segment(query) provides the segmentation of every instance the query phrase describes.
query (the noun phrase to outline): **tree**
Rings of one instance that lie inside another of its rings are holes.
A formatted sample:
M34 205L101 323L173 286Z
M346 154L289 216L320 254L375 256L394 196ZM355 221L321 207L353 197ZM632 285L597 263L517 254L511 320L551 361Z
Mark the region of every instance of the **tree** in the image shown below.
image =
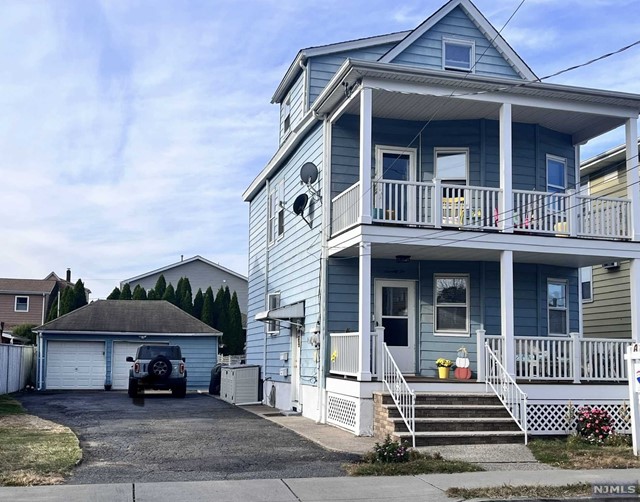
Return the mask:
M199 288L194 298L193 303L193 310L192 315L197 318L201 319L204 301L204 296L200 288Z
M174 288L172 284L169 284L166 288L162 300L165 300L175 305L176 303L176 296Z
M226 326L226 318L227 320L226 312L224 309L224 291L223 287L220 287L216 295L214 304L213 327L223 332Z
M191 314L193 310L193 303L192 290L189 279L184 277L179 280L178 285L176 289L176 295L177 305L184 311Z
M161 274L159 278L158 278L154 289L155 295L155 299L162 299L164 295L166 288L166 281L164 277L165 276Z
M58 316L58 298L56 297L52 303L47 316L46 322L48 322L57 318Z
M176 286L175 287L176 305L180 307L184 293L184 277L181 277L178 281Z
M74 296L74 288L68 286L64 288L61 296L59 312L60 316L64 315L74 310L75 297Z
M36 334L31 330L37 325L33 324L24 324L16 326L12 329L13 335L17 337L26 338L29 342L30 345L34 345L36 341Z
M116 286L113 290L107 297L106 299L109 300L119 300L121 295L121 291L120 291L119 287Z
M82 280L78 279L75 284L73 288L73 306L72 310L79 308L87 304L87 297L85 288Z
M208 287L205 293L204 298L203 304L202 311L200 318L203 322L212 327L214 319L213 317L214 311L214 300L212 288Z
M134 289L132 297L133 300L147 300L147 297L146 290L138 284Z
M131 300L132 298L132 294L129 283L125 283L121 291L120 300Z
M156 293L154 289L150 289L147 294L147 300L156 300L161 299L156 296Z
M236 292L234 291L233 295L232 295L228 312L227 326L222 338L224 346L223 349L223 353L236 355L244 353L245 338L242 327L242 319L240 309Z

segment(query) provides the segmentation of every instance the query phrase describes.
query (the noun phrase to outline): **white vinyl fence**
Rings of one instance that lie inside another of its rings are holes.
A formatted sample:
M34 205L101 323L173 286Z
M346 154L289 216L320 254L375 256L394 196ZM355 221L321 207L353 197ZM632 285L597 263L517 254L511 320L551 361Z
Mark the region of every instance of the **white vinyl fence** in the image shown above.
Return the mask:
M35 359L35 346L25 346L4 344L0 344L0 395L19 391L25 388L31 377Z

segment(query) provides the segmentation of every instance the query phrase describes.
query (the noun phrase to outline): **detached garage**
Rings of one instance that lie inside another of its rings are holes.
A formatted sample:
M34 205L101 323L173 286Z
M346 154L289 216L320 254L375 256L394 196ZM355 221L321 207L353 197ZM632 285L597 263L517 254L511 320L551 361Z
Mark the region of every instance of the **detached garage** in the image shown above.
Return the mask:
M217 361L218 343L221 333L166 301L144 301L98 300L35 329L38 334L38 389L107 389L126 390L128 382L128 374L131 363L126 362L127 356L134 356L138 345L162 344L179 345L186 360L189 388L208 388L211 370Z

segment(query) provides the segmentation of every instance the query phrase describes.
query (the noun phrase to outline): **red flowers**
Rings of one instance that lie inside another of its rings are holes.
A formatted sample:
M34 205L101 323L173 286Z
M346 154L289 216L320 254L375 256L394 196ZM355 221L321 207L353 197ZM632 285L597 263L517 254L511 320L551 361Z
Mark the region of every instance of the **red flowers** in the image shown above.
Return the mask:
M602 444L613 431L611 424L611 417L607 411L596 407L582 406L577 411L577 430L578 434L590 442L596 444Z

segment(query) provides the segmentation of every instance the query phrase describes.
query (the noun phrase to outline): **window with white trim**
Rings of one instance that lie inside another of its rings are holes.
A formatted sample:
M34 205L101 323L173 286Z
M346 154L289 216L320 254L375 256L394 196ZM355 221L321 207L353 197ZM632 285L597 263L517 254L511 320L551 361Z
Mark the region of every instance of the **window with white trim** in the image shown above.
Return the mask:
M443 69L448 70L468 71L469 72L473 71L475 56L475 43L472 41L451 39L443 38Z
M468 334L470 321L469 317L470 313L469 302L469 276L465 275L436 275L434 282L435 299L434 302L434 314L435 332L443 334Z
M27 296L15 296L15 304L14 308L15 312L28 312L29 310L29 297Z
M280 307L280 293L279 292L275 293L269 293L267 299L267 310L270 311L276 309ZM280 323L274 320L269 320L266 324L267 334L274 336L279 334L280 327Z
M566 281L560 280L548 280L547 294L548 312L548 329L549 335L568 335L568 310L567 285Z
M584 302L593 302L593 267L584 267L580 269L582 300Z
M566 181L567 163L566 159L549 155L546 158L547 182L547 192L560 193L565 192L566 186Z
M454 184L465 185L467 181L469 158L469 150L466 148L441 148L439 147L434 149L434 155L435 177L445 184Z
M290 131L291 127L291 97L288 95L282 105L283 127L283 135L286 135Z
M268 243L272 244L284 236L284 218L285 214L284 193L284 182L282 181L272 188L269 194L268 201Z

